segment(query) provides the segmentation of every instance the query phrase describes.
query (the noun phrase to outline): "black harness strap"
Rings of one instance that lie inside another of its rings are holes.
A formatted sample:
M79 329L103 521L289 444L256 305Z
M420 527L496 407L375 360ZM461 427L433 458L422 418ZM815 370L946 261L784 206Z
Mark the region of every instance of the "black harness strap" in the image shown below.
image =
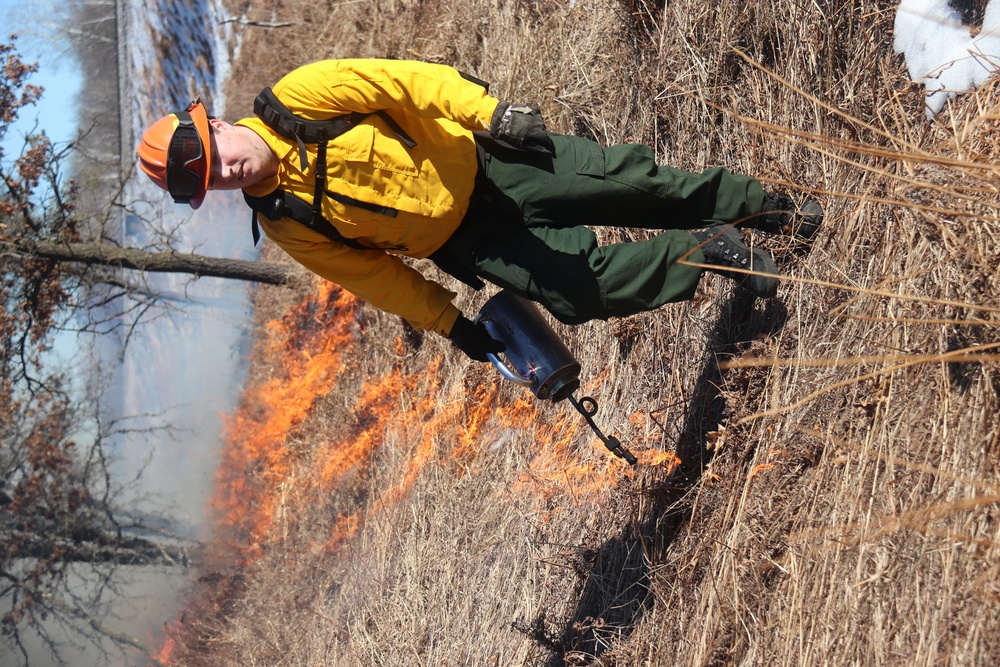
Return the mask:
M371 114L363 112L353 112L325 120L307 120L298 116L286 107L268 86L254 100L254 113L269 126L285 138L295 140L299 148L300 162L303 172L308 166L308 162L305 143L319 144L339 136L361 122ZM412 148L416 146L416 142L409 136L396 120L382 109L373 113L381 118L407 147Z
M252 210L252 234L255 247L261 238L257 213L272 221L289 218L335 241L357 250L406 251L405 247L373 247L364 245L356 239L346 237L322 215L322 197L326 196L346 206L352 206L391 217L397 217L397 209L361 201L326 189L326 151L327 143L360 123L371 114L360 112L353 112L325 120L314 121L301 118L288 109L269 88L265 88L254 100L254 113L278 134L297 143L301 171L309 169L307 143L317 145L317 158L315 168L315 188L312 206L297 196L279 189L262 197L256 197L244 192L245 201ZM478 290L485 285L478 276L455 259L444 247L428 257L444 271ZM417 144L385 110L374 112L396 135L400 142L410 149ZM488 83L464 73L460 73L466 79L488 88Z
M290 218L323 235L330 239L344 244L352 248L362 250L385 250L385 248L374 248L360 243L357 239L346 237L334 226L322 216L314 217L312 207L302 199L294 195L281 190L277 190L262 197L256 197L244 192L245 201L253 211L252 231L255 246L260 238L260 232L256 214L258 213L270 220L276 221L282 218Z
M317 156L315 168L315 184L312 208L312 219L322 218L322 196L325 190L326 174L327 165L326 158L327 138L323 133L317 147Z
M415 147L416 143L405 131L396 120L383 110L380 110L374 113L381 118L393 131L401 142L409 148L411 149Z
M305 143L318 144L341 135L365 119L369 114L358 112L349 113L326 120L314 121L301 118L286 107L268 86L254 100L254 113L271 128L287 139L295 140L299 149L300 165L303 172L308 168L308 156Z
M279 189L259 198L244 192L244 199L252 211L252 235L256 246L261 236L256 214L260 214L272 221L277 221L283 218L290 218L327 237L355 249L370 250L383 250L406 251L406 246L367 246L355 239L345 236L323 216L314 216L314 207L295 195ZM397 210L384 208L327 191L327 195L333 199L342 203L389 215L394 218Z
M296 142L299 151L300 167L304 173L308 168L307 143L316 144L315 185L312 208L297 196L278 190L265 197L255 197L245 194L245 199L253 210L252 231L255 246L260 240L260 231L256 216L257 211L273 222L283 217L289 217L337 241L344 242L346 238L322 216L322 201L324 195L346 206L352 206L395 218L398 212L395 208L373 204L332 192L326 188L327 158L327 142L351 129L372 114L355 112L320 121L303 119L292 112L280 101L270 88L265 88L254 100L254 113L280 135ZM411 149L417 144L388 113L382 110L375 112L396 134L400 141ZM369 249L407 250L404 248L370 248L355 241L348 246Z
M324 189L324 194L330 198L344 205L359 208L384 215L393 218L397 217L398 213L397 209L367 202L361 201L348 196L337 193Z

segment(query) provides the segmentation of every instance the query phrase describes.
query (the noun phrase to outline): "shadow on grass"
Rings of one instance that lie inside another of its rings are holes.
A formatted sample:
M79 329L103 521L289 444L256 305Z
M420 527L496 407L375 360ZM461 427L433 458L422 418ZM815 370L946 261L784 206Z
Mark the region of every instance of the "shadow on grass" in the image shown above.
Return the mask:
M713 454L706 446L710 432L717 431L728 409L721 390L727 378L718 363L738 354L747 343L778 331L785 323L787 312L781 301L773 300L761 310L755 310L754 298L743 290L735 290L724 304L707 342L704 366L695 384L683 430L676 442L675 450L682 462L654 491L654 506L642 524L625 526L618 536L606 542L599 549L583 553L583 583L575 611L562 629L546 628L545 618L536 619L533 626L520 628L551 653L545 667L565 667L588 664L597 659L613 644L630 635L639 620L652 603L644 545L669 546L690 519L692 504L685 499L695 487Z

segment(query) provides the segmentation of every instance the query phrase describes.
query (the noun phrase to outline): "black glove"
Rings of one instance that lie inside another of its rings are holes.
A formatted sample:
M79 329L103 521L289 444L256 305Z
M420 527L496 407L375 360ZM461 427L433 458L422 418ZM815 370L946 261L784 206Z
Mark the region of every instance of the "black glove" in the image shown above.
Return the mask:
M486 354L503 352L506 348L503 343L492 338L486 329L484 323L474 323L463 316L459 316L455 323L449 336L452 343L473 360L484 362L488 361Z
M544 153L550 155L555 155L554 143L546 130L539 107L535 106L519 105L515 106L505 101L501 101L497 106L491 120L490 133L498 142L520 150Z

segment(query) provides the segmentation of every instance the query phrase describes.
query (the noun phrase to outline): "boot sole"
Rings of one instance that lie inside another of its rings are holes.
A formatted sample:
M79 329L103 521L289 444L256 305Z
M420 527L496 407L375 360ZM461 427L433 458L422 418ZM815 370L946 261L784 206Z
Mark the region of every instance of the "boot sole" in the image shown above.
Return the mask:
M796 214L801 221L797 228L791 231L792 235L806 241L811 240L818 232L822 225L824 213L821 205L815 201L808 201L802 207L797 210Z
M778 269L769 253L763 249L755 248L752 252L751 270L756 273L752 275L747 275L741 285L759 298L766 299L774 298L778 293L779 281L775 276L779 275Z

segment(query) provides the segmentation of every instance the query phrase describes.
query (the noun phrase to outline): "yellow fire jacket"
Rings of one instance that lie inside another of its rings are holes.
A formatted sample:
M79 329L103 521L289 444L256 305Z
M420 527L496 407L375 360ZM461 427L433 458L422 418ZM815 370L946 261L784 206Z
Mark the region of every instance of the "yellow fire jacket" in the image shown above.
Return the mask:
M425 258L443 245L459 225L468 208L477 169L476 152L472 131L487 129L499 99L489 96L483 87L462 77L454 68L412 61L354 59L321 61L288 73L271 90L294 113L310 120L324 120L347 113L385 111L416 143L409 149L383 119L374 114L327 144L327 191L374 206L395 209L395 217L323 197L322 214L344 236L386 251L352 249L289 219L271 221L258 214L258 222L267 235L302 265L385 311L402 316L414 326L448 335L460 312L452 303L455 294L423 276L397 256ZM257 117L237 121L260 135L281 161L277 175L246 190L250 195L263 196L280 188L312 203L315 184L316 145L307 145L310 166L302 172L296 142L281 137Z

